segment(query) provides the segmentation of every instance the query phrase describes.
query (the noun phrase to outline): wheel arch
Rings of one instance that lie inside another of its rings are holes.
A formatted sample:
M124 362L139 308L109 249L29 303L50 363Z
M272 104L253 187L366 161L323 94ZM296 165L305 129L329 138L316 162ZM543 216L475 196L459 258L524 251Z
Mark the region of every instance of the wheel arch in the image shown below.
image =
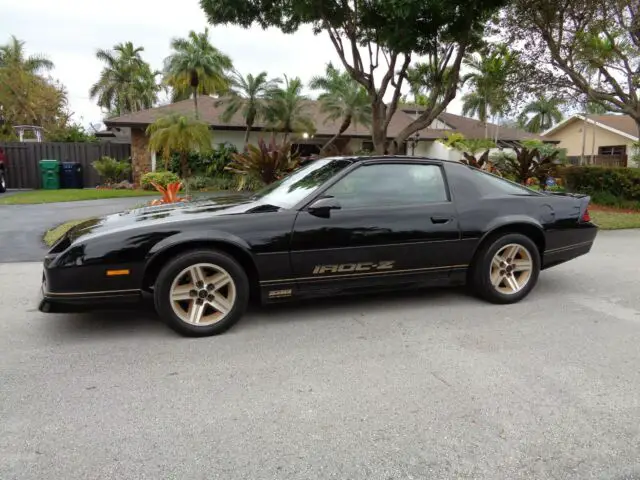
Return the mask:
M506 222L496 225L485 233L479 242L475 250L470 264L472 268L475 264L478 256L486 244L503 235L513 233L518 233L526 236L531 239L538 248L541 261L546 247L546 240L542 225L529 220L515 219L512 221Z
M251 299L259 298L259 276L256 264L251 254L247 248L227 238L192 238L174 242L161 248L156 249L152 252L145 266L142 282L142 289L150 292L157 277L164 265L170 260L183 253L194 250L209 249L220 251L230 256L239 263L246 273L249 280Z

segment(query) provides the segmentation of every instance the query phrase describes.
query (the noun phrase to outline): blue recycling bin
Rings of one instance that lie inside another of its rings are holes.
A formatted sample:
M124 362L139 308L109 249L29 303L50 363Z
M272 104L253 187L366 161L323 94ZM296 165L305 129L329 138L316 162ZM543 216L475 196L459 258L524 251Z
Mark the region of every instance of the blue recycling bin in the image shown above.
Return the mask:
M83 177L83 171L81 163L69 162L62 162L60 169L60 187L64 189L80 189L84 188Z

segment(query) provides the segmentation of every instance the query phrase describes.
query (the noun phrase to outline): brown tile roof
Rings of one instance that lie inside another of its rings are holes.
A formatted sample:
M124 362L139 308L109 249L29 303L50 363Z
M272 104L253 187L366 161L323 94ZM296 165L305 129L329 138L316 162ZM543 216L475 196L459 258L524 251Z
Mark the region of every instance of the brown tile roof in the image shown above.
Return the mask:
M614 129L633 136L637 138L640 137L638 127L633 118L627 115L616 115L611 114L607 115L588 115L589 119L607 126Z
M449 113L442 113L439 117L441 121L445 123L451 127L456 131L463 134L467 138L485 138L485 124L479 120ZM499 140L506 141L539 140L543 140L544 137L521 130L507 127L499 126L498 135ZM495 135L497 125L492 123L488 122L488 130L490 138Z
M107 127L118 126L145 126L152 123L159 118L170 113L176 113L192 115L194 111L193 100L185 100L175 103L166 105L113 118L103 121ZM447 113L443 113L440 117L441 121L450 126L452 130L434 129L427 128L420 131L420 140L432 140L443 138L452 131L457 131L469 138L484 138L484 124L477 120ZM244 120L239 112L233 116L229 122L223 122L220 117L224 111L224 104L220 104L220 99L202 96L198 100L200 118L217 129L243 130L246 128ZM317 136L332 136L339 130L340 120L335 121L325 120L326 116L321 112L319 102L310 100L307 106L307 112L315 122ZM413 116L400 109L392 117L388 130L388 136L393 139L407 125L413 120ZM501 127L499 135L501 140L518 140L541 137L517 130ZM343 135L355 137L370 137L370 131L368 127L352 124ZM266 128L264 122L259 122L254 127L255 131ZM494 131L494 126L489 123L489 132Z

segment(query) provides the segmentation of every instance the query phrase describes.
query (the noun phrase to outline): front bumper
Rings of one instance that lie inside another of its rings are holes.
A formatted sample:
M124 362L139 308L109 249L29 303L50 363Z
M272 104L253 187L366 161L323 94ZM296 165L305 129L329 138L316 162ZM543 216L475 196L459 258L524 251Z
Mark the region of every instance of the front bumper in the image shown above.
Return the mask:
M64 293L51 293L46 290L46 282L43 282L37 297L37 307L39 311L46 313L69 313L111 309L130 308L143 300L142 292L138 290L98 292Z

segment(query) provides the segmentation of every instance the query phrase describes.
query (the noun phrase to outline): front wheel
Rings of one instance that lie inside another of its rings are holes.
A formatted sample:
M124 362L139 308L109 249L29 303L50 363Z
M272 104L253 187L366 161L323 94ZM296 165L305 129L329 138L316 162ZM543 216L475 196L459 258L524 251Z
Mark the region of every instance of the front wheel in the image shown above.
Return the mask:
M242 267L231 257L221 252L210 250L198 250L182 254L166 265L161 271L155 283L154 298L156 309L161 317L175 330L184 335L191 336L207 336L219 334L227 330L240 319L246 309L249 298L249 284L247 276Z
M541 260L539 251L534 242L528 236L513 233L501 236L483 246L474 263L471 278L472 286L478 295L488 301L499 304L506 304L515 303L527 296L534 287L539 276Z
M7 187L6 186L6 180L5 173L4 171L0 171L0 193L2 193L6 192Z

